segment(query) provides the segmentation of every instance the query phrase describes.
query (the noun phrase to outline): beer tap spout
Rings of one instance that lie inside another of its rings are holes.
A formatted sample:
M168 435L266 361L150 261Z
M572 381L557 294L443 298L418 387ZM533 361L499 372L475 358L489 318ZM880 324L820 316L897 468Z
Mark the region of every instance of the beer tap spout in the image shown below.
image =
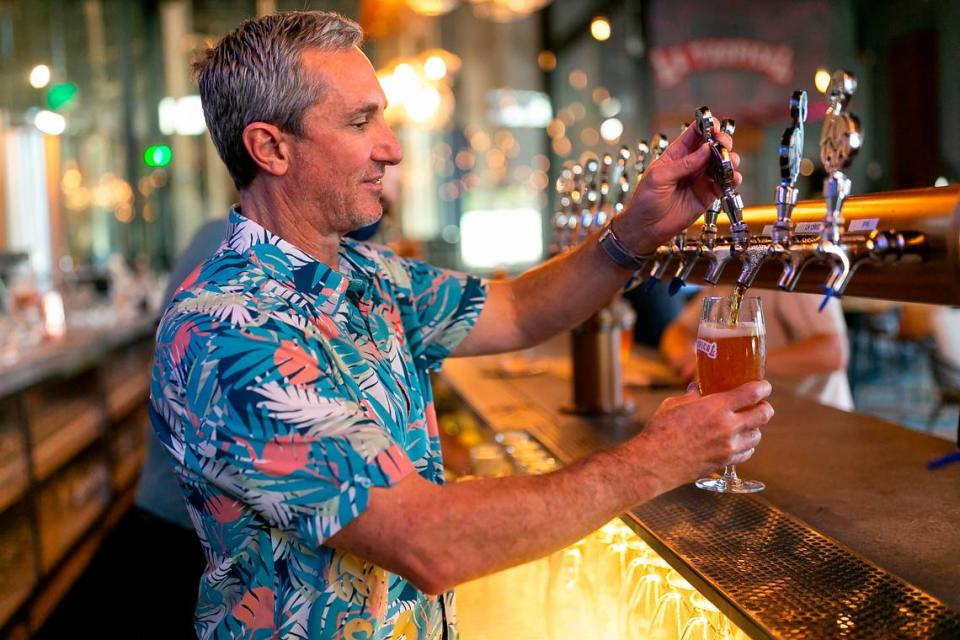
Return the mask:
M764 238L754 238L746 250L740 252L739 256L743 263L742 268L737 280L737 285L739 288L746 289L751 287L759 272L762 266L768 261L775 258L778 254L773 251L773 245L772 240Z
M722 274L727 265L733 260L739 258L739 252L735 249L736 243L730 239L722 239L711 251L702 253L701 258L707 260L709 265L704 280L710 284L714 285L718 284Z

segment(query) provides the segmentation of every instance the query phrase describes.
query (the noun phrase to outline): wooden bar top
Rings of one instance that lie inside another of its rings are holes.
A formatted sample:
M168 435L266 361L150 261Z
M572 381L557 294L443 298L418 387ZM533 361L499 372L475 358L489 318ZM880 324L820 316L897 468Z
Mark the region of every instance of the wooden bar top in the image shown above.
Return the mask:
M739 467L742 477L765 481L766 491L746 499L765 501L889 572L931 594L956 610L960 609L960 463L930 472L924 467L928 460L956 449L951 442L864 415L836 410L799 397L776 385L771 401L777 414L763 432L763 440L752 461ZM613 445L640 431L645 420L666 396L682 393L683 389L629 389L628 396L637 404L633 416L620 419L590 419L565 413L560 409L571 401L571 382L555 372L505 378L493 374L497 359L489 358L448 359L440 375L486 424L496 430L523 428L534 434L565 463ZM666 505L686 487L652 501Z

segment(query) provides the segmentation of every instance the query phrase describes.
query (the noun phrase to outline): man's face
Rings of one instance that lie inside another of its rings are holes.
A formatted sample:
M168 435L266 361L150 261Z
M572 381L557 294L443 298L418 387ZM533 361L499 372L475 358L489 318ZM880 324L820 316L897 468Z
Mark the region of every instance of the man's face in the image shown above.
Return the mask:
M368 59L357 48L345 51L327 52L308 49L301 55L304 75L315 78L319 75L325 89L323 99L306 111L304 122L304 135L291 141L292 156L287 178L300 197L307 199L307 211L318 211L320 219L306 221L322 232L343 234L375 222L382 214L380 199L385 167L399 162L403 156L397 139L384 120L385 96Z

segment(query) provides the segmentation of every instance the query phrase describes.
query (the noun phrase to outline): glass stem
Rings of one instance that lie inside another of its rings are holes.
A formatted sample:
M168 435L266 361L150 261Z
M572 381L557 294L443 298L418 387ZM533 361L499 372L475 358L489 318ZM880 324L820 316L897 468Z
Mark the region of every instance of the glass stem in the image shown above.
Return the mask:
M736 470L734 464L725 466L722 478L728 485L732 486L736 486L740 485L742 481L740 479L737 475Z

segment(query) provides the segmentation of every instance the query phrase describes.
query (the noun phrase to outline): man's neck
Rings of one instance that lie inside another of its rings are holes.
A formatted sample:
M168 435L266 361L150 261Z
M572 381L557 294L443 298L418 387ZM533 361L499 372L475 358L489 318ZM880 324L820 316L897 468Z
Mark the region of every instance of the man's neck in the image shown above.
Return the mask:
M256 222L271 232L335 270L339 267L338 251L341 238L340 234L328 229L318 229L313 225L323 217L316 212L309 212L304 205L295 202L286 194L272 189L251 187L241 191L240 200L241 212L243 216Z

